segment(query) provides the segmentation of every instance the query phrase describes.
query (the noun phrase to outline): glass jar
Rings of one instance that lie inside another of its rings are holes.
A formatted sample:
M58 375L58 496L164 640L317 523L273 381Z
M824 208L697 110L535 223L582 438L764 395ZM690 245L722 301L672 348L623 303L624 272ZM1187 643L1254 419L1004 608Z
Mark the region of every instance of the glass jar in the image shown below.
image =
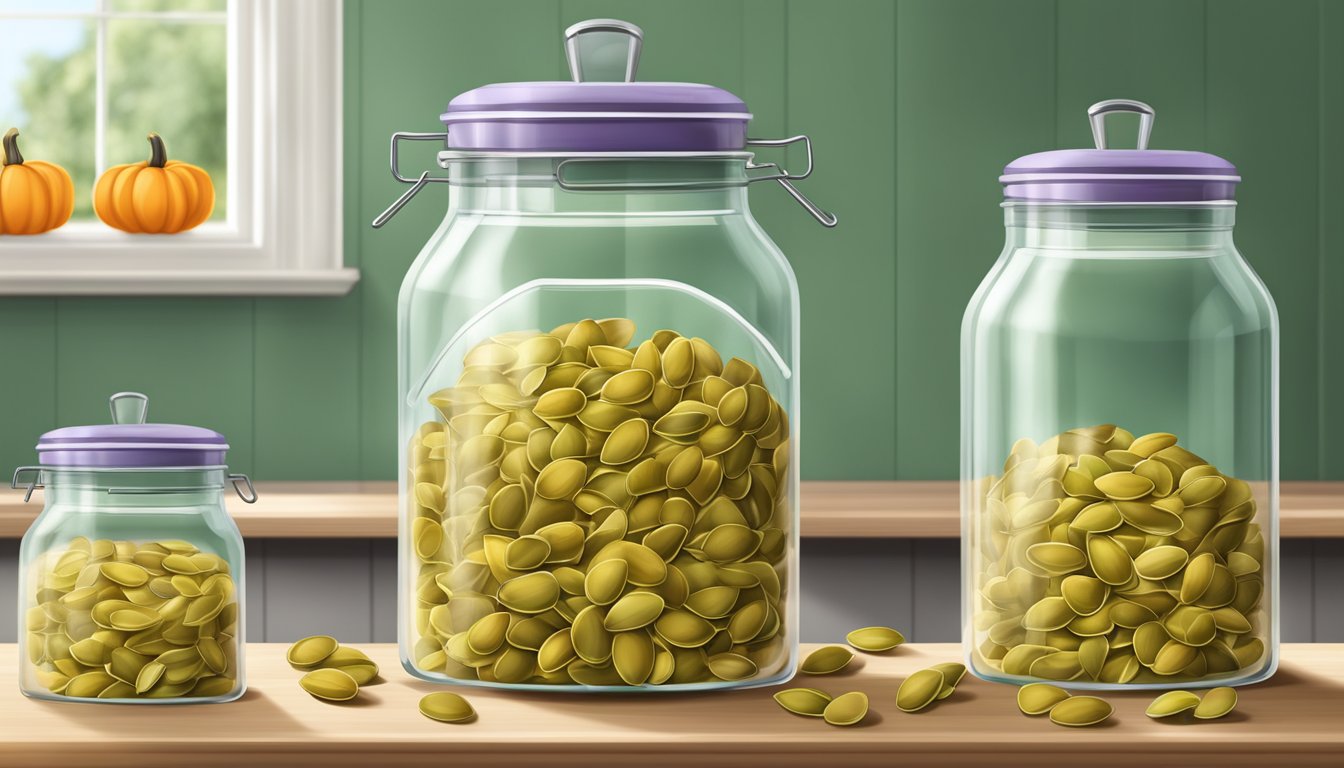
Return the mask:
M464 684L582 690L680 690L768 685L793 676L797 652L797 547L798 291L789 263L749 214L746 187L759 170L803 200L783 168L754 164L745 144L746 107L733 95L705 85L631 82L642 33L621 21L580 23L566 32L575 82L488 85L455 98L444 115L446 150L438 155L453 195L445 220L411 268L401 288L398 325L401 463L400 644L404 667L420 679ZM431 177L423 176L376 224L380 225ZM805 203L828 226L835 218Z
M22 539L19 564L20 648L20 687L25 696L50 700L125 703L224 702L238 699L245 691L243 644L244 547L239 530L224 508L222 490L231 483L248 504L257 498L247 475L229 475L223 462L228 446L221 434L200 427L143 423L148 399L136 392L112 396L113 424L58 429L43 435L37 448L42 465L17 469L13 486L43 489L46 504Z
M1145 149L1154 113L1143 103L1116 99L1090 109L1097 149L1046 152L1017 159L1004 170L1006 248L968 306L963 323L962 352L964 637L970 668L982 678L1007 682L1064 681L1076 688L1117 689L1241 685L1269 678L1277 664L1278 324L1272 297L1233 244L1235 166L1210 154ZM1140 113L1140 138L1137 150L1106 149L1104 119L1118 110Z

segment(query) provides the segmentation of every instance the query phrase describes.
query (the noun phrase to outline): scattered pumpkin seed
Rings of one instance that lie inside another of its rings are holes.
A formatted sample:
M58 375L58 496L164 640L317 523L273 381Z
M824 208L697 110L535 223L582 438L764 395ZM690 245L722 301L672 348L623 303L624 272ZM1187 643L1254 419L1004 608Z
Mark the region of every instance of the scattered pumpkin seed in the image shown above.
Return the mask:
M869 707L868 697L864 693L855 691L846 693L836 697L827 704L823 712L823 718L826 723L836 726L850 726L858 724L865 718Z
M329 701L344 701L352 699L358 694L359 685L352 676L342 670L333 668L322 668L306 672L300 680L300 686L311 695L317 698Z
M875 626L857 629L850 632L846 635L847 643L858 650L875 653L890 650L904 643L904 636L898 631L888 627Z
M1218 687L1207 691L1194 710L1194 717L1203 720L1218 719L1232 712L1237 705L1238 697L1236 690L1230 687Z
M478 716L469 702L461 696L451 692L442 691L428 694L420 699L419 708L420 713L430 719L447 723L465 723L473 720Z
M853 653L841 646L825 646L811 652L801 663L799 671L805 674L818 675L832 674L845 668L853 660Z
M828 704L832 701L832 697L820 690L811 688L793 688L776 692L773 697L782 708L794 714L811 717L822 717Z
M945 683L943 671L933 668L918 671L906 678L899 687L896 698L897 707L904 712L912 713L920 711L937 699Z
M1173 690L1160 695L1148 706L1145 713L1151 718L1158 719L1172 716L1196 708L1200 703L1200 697L1188 691L1180 690Z
M1112 705L1102 699L1091 696L1076 696L1056 703L1049 711L1050 720L1055 724L1072 727L1084 727L1098 724L1109 718L1113 711Z
M339 646L338 641L333 637L322 635L317 635L304 638L292 644L288 650L286 656L288 663L294 668L303 670L315 668L336 651Z
M1054 685L1043 683L1033 683L1019 687L1016 698L1019 709L1026 715L1034 716L1047 714L1054 706L1071 697L1067 691Z

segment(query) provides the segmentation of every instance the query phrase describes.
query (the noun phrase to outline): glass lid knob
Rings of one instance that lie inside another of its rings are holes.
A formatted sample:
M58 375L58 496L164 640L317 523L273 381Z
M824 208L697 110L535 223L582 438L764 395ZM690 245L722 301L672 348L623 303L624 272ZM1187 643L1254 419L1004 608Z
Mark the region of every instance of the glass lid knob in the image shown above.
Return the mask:
M632 82L635 77L642 45L642 30L636 25L616 19L593 19L574 24L565 31L566 53L572 78L576 82Z
M148 396L137 392L119 392L109 397L109 403L114 424L142 424L146 422Z

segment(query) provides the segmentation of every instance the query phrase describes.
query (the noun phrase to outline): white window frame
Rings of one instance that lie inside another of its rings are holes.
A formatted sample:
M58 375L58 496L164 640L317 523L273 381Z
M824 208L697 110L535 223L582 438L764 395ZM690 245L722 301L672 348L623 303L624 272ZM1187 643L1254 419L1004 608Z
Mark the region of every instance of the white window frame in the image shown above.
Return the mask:
M230 0L228 7L228 222L209 221L190 231L172 235L139 235L120 232L98 222L71 222L52 232L29 236L0 236L0 295L342 295L349 292L360 274L343 263L342 106L342 3L335 0ZM53 17L61 14L36 12L29 14L0 12L0 17ZM99 174L104 162L101 140L97 152ZM92 195L92 189L75 189L75 195ZM127 18L128 14L107 14L111 18ZM88 18L89 14L69 14L73 18Z

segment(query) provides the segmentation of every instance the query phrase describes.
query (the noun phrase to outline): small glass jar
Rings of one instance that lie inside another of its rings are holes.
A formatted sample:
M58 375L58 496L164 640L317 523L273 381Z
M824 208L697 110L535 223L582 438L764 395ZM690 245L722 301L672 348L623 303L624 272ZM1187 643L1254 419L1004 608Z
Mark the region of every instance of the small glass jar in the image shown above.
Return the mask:
M128 703L226 702L239 698L245 690L243 647L244 545L238 529L224 507L222 491L231 484L248 504L257 498L247 475L228 474L223 462L228 446L221 434L193 426L143 423L148 399L139 393L120 393L112 397L113 424L64 428L43 434L38 446L41 466L18 468L12 485L43 490L46 505L22 538L19 563L20 685L25 696L53 700Z
M804 202L783 168L753 164L746 137L747 107L732 94L701 84L632 82L642 33L624 22L603 20L575 25L567 33L575 81L488 85L454 98L443 117L448 132L418 137L447 142L439 157L453 191L447 218L411 268L401 288L398 323L401 460L401 655L409 673L431 681L555 690L686 690L768 685L793 676L798 652L797 540L798 294L792 268L748 212L747 185L757 179L775 180ZM828 227L835 218L803 202Z
M1199 152L1146 150L1153 110L1140 102L1117 100L1095 104L1090 113L1097 149L1046 152L1017 159L1004 171L1006 248L966 310L963 328L963 495L964 637L970 668L982 678L1007 682L1066 681L1069 687L1109 689L1244 685L1272 676L1278 657L1277 437L1278 323L1271 295L1232 243L1237 170L1225 160ZM1106 149L1104 119L1116 111L1138 112L1141 122L1138 150Z

